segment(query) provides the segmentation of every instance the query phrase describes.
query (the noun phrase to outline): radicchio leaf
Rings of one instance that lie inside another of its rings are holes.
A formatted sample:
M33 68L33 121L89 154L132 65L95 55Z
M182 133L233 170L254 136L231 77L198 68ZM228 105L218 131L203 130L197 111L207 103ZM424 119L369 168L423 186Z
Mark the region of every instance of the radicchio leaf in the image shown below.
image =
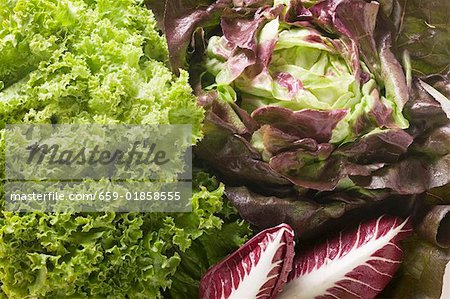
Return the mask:
M279 226L267 229L259 233L239 249L230 255L224 260L210 269L204 276L200 283L200 299L241 299L246 298L265 299L276 298L286 282L288 274L291 270L294 253L294 233L290 227L284 223Z
M387 216L363 223L355 230L340 233L337 237L315 246L315 247L296 256L293 269L289 276L289 280L280 298L298 299L303 298L307 299L314 298L362 298L366 299L375 298L384 288L392 278L402 261L403 253L399 246L399 241L408 236L412 230L409 221L404 221L399 218Z

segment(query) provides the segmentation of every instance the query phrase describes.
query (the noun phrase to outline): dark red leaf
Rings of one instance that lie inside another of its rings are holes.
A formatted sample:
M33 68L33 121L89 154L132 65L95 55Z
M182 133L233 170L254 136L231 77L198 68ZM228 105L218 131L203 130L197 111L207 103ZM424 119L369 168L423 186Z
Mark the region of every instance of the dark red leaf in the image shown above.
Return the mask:
M400 265L403 257L403 252L400 247L399 241L410 235L412 231L410 222L395 217L381 216L380 218L360 224L357 229L343 232L336 237L328 240L317 245L313 248L297 255L294 262L294 268L289 276L289 280L280 298L292 299L331 298L355 298L368 299L375 298L387 285Z
M205 274L200 283L200 299L241 299L245 298L266 299L276 298L278 294L282 289L291 270L294 253L294 233L290 227L285 224L267 229L259 233L240 248L218 264L213 267Z

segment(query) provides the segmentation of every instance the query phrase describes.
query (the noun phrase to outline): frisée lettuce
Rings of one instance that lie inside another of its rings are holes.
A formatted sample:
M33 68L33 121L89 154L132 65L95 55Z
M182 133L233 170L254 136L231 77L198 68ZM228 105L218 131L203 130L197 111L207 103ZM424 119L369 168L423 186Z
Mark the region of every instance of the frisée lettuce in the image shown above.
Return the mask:
M0 0L0 157L4 159L6 124L33 123L62 124L192 124L192 143L196 142L202 135L200 130L204 112L197 104L189 85L187 71L176 77L166 65L168 54L166 42L157 29L154 16L140 1L88 0L42 0L18 1ZM0 212L0 290L9 298L126 298L186 298L195 296L199 279L206 269L244 242L249 230L231 207L222 201L224 187L203 172L195 174L191 213L177 214L151 213L103 213L53 214ZM4 160L0 163L1 191L4 187ZM219 233L222 243L215 242ZM4 206L3 191L0 206ZM197 266L196 273L189 265ZM206 246L215 244L214 250Z

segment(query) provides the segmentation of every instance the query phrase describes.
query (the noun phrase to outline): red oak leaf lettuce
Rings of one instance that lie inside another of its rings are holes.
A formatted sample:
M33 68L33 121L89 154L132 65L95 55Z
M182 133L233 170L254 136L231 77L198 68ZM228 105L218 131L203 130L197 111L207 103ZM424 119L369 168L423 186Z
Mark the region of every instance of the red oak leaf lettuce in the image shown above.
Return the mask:
M321 1L240 1L222 0L198 2L180 0L166 2L164 25L171 55L170 60L173 69L186 68L191 72L191 83L198 97L198 101L207 111L204 127L205 137L195 149L196 155L217 173L230 186L246 186L228 193L243 218L260 228L276 225L284 221L299 231L321 231L317 228L332 219L342 219L360 209L366 209L368 216L378 215L374 203L389 209L389 203L404 197L405 203L396 207L396 215L412 215L417 232L441 246L448 246L440 238L439 231L447 231L449 224L442 215L424 202L422 194L433 188L447 185L450 181L449 80L443 66L430 73L421 67L427 59L422 44L414 44L410 31L417 22L432 21L437 24L447 21L440 12L429 16L413 9L421 6L415 1L405 6L402 1L327 0ZM444 32L448 28L440 26L432 32ZM270 219L269 214L275 208L279 213ZM436 44L439 38L432 36L431 40ZM295 208L308 213L294 213ZM443 52L441 47L436 45L436 51ZM443 65L441 58L435 65Z

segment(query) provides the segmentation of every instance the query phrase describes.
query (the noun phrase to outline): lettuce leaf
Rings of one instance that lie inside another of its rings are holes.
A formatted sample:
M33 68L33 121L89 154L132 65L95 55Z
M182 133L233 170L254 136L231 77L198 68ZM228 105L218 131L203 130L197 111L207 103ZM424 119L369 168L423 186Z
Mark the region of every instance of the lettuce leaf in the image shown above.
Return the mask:
M408 298L442 298L441 294L443 286L443 278L446 266L450 260L450 250L441 249L416 237L403 241L403 246L405 253L404 261L399 270L399 271L383 293L379 297L380 299L387 298L405 299Z
M433 0L429 1L411 0L399 0L400 6L404 7L405 11L399 21L401 32L398 38L398 44L401 51L407 50L410 53L412 62L412 69L416 75L445 74L449 74L450 68L450 2L445 0Z

